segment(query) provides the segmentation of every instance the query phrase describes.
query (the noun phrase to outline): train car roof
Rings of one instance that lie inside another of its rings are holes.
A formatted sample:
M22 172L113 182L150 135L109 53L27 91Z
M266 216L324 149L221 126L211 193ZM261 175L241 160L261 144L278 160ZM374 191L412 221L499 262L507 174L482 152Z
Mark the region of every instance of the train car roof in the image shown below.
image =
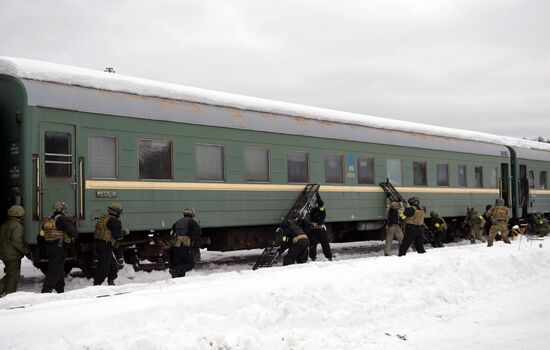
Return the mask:
M479 154L508 155L498 146L510 146L515 148L521 158L549 160L550 144L468 130L455 129L306 106L190 87L63 65L20 58L0 57L0 74L11 76L20 79L26 87L29 105L69 109L142 118L167 120L245 129L286 133L388 144L393 144L432 149L441 149ZM129 106L137 100L122 102L124 93L157 99L179 101L256 112L250 115L238 116L239 122L228 122L219 116L210 119L202 117L200 121L187 119L181 114L181 109L168 111L162 102L141 101L142 106ZM97 103L97 96L89 89L116 93L113 99L121 103ZM264 122L260 119L273 119L274 116L288 118L286 126L276 125L282 123ZM487 151L479 151L479 142L486 144ZM369 128L371 132L366 136L362 127ZM301 125L293 133L292 125ZM326 128L336 123L339 128ZM152 112L156 112L142 115L140 111Z

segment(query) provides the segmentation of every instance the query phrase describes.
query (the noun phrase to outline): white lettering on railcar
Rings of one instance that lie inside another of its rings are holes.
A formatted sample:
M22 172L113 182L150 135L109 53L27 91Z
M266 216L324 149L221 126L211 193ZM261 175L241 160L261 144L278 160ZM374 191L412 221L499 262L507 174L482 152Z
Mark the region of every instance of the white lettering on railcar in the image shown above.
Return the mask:
M19 145L16 143L12 143L10 147L10 154L13 155L19 155Z
M96 192L96 198L116 198L117 196L117 191L111 191L99 190L97 191Z

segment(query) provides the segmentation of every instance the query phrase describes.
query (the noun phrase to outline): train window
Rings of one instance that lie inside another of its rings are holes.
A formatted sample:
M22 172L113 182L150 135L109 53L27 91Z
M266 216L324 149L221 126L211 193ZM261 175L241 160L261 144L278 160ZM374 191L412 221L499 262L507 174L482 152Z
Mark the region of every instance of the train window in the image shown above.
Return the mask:
M475 166L474 169L474 173L475 187L482 188L483 186L483 167L481 166Z
M491 188L497 188L498 186L498 171L497 167L491 167L490 169L491 173L490 180L490 184L489 184Z
M535 188L534 177L534 170L529 170L528 173L528 178L529 188L533 189Z
M324 154L325 183L332 183L341 184L344 182L344 178L343 171L344 173L343 164L343 155L339 154Z
M138 141L139 157L139 179L158 179L167 180L172 178L172 144L170 141L156 140L147 140L143 139Z
M458 186L461 187L467 187L467 166L465 165L458 165Z
M198 180L211 181L225 181L224 173L224 146L218 145L196 144L196 175Z
M246 181L257 182L269 182L270 178L269 163L269 150L260 148L245 148L245 175Z
M402 185L402 161L399 159L387 159L386 162L387 179L394 185L398 186Z
M292 182L305 183L309 181L308 164L308 153L304 152L296 151L289 151L287 157L287 162L288 182Z
M545 171L541 171L539 175L540 187L542 189L547 189L547 172Z
M416 186L426 186L427 184L427 162L413 161L413 184Z
M437 164L437 186L449 186L449 164Z
M89 136L89 158L90 174L91 178L108 179L117 179L117 156L116 139L115 137L101 136Z
M357 159L358 177L358 184L374 184L374 157L368 157L364 155L360 155Z
M46 176L57 177L70 177L72 174L72 166L71 137L70 133L51 132L49 131L45 133L45 148L44 146L45 153L44 155L45 171Z

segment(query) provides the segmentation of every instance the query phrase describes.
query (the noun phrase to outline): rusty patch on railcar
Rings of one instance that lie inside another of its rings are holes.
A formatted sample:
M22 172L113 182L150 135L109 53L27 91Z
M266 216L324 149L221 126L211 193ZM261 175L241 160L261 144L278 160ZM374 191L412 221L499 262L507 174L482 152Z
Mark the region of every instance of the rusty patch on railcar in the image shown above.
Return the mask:
M204 109L202 104L190 102L190 104L192 108L194 113L198 115L202 115L204 113Z
M160 103L164 105L167 105L171 107L175 107L177 106L179 101L173 100L174 99L169 99L159 98Z
M306 125L310 124L312 120L307 118L299 117L290 116L297 124Z
M233 119L236 119L241 120L243 117L243 111L238 109L230 109L230 114Z
M335 123L331 121L323 120L316 120L315 118L315 122L316 121L323 127L332 127ZM354 127L354 125L350 125L353 127Z

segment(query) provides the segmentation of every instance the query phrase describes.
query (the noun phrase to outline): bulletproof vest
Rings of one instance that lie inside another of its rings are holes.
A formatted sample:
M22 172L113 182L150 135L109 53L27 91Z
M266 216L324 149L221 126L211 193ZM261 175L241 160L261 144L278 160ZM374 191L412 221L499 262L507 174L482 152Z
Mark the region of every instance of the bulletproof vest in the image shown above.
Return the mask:
M504 206L496 206L493 211L491 218L493 223L495 222L502 221L507 222L508 220L508 209Z
M56 223L61 214L58 214L52 218L48 218L43 222L42 227L39 234L47 241L53 241L58 240L65 237L65 232L58 230Z
M445 228L446 224L444 220L442 218L438 217L433 219L432 218L432 222L436 228Z
M482 221L482 219L478 213L474 211L475 212L472 212L468 213L467 220L470 225L481 225Z
M310 215L311 221L319 225L321 225L324 223L325 217L322 212L326 211L325 210L324 206L320 208L315 208L312 210Z
M189 247L192 245L192 241L190 237L186 235L182 235L184 236L176 236L175 240L173 245L176 247Z
M107 224L109 220L112 216L107 213L104 213L98 220L95 227L94 236L95 239L99 239L110 242L113 244L116 244L116 240L112 237L112 232L108 229Z
M417 225L419 226L424 224L424 211L416 208L413 216L407 218L405 221L406 224L410 224Z

